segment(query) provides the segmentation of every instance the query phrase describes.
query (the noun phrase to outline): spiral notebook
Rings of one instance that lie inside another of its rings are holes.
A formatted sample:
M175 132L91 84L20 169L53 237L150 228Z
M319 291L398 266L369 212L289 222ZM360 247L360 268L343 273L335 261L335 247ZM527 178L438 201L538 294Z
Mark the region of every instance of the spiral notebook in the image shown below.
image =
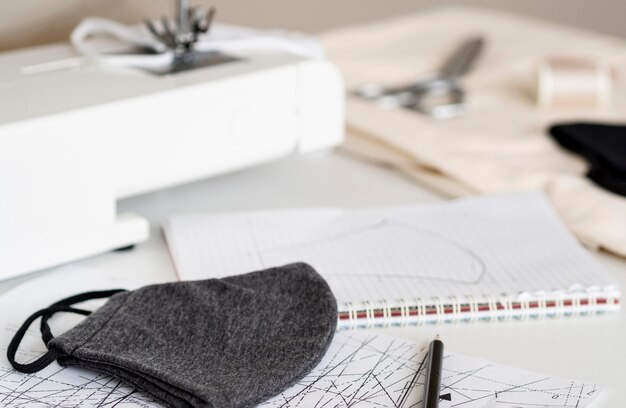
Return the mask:
M308 262L327 280L338 301L340 327L351 327L396 324L415 324L483 319L502 319L585 314L619 310L620 291L614 280L568 232L542 194L531 192L463 199L440 204L367 209L314 208L235 213L220 213L181 215L170 218L164 227L167 242L179 276L183 280L222 277L294 262Z

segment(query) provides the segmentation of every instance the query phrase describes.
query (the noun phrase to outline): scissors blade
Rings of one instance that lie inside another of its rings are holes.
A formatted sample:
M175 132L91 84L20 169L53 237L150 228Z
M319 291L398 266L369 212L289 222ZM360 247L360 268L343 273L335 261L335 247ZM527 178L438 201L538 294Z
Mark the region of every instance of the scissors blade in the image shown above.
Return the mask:
M481 53L484 45L484 41L482 37L474 37L466 40L460 45L458 47L454 53L448 58L440 69L440 72L447 77L457 78L465 74L470 71L473 65Z

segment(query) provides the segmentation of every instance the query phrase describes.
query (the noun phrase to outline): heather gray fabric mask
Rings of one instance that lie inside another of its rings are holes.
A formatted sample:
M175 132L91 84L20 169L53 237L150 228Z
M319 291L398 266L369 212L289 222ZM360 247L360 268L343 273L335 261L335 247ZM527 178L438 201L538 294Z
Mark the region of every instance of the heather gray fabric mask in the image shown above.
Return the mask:
M332 339L337 323L336 301L327 284L311 267L305 264L292 264L281 267L220 279L151 285L134 291L119 290L87 293L62 300L30 317L18 331L10 345L7 354L14 368L23 372L37 372L56 359L63 366L78 366L109 374L150 394L172 407L252 407L281 392L306 375L321 359ZM15 354L26 329L40 316L43 339L50 351L30 364L15 363ZM57 337L52 337L47 320L56 312L72 312L90 315L74 328ZM81 301L110 296L108 302L93 313L71 306Z

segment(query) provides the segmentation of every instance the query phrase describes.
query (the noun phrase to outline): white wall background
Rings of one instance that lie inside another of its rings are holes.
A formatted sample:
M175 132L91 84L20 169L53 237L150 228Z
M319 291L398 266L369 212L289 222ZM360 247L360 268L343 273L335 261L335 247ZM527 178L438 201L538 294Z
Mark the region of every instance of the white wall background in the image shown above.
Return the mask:
M466 4L496 8L561 22L626 37L626 1L620 0L393 0L194 0L194 4L218 7L218 20L228 22L267 28L278 27L312 32L316 32L339 26L374 20L420 10L424 8L449 4ZM72 28L85 16L95 15L114 18L127 23L139 22L149 17L154 18L173 11L173 0L5 0L0 3L0 50L4 50L65 40Z

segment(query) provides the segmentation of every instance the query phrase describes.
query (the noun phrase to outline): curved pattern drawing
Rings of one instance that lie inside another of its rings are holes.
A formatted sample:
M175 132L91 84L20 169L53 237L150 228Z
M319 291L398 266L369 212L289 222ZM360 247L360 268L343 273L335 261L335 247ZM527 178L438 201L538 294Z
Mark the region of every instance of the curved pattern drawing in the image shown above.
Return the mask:
M478 254L471 249L443 234L416 225L396 220L384 219L378 222L352 228L312 240L281 247L262 249L258 252L263 265L276 265L299 261L310 263L328 277L339 275L343 277L379 278L391 277L471 284L478 284L487 272L485 264Z

